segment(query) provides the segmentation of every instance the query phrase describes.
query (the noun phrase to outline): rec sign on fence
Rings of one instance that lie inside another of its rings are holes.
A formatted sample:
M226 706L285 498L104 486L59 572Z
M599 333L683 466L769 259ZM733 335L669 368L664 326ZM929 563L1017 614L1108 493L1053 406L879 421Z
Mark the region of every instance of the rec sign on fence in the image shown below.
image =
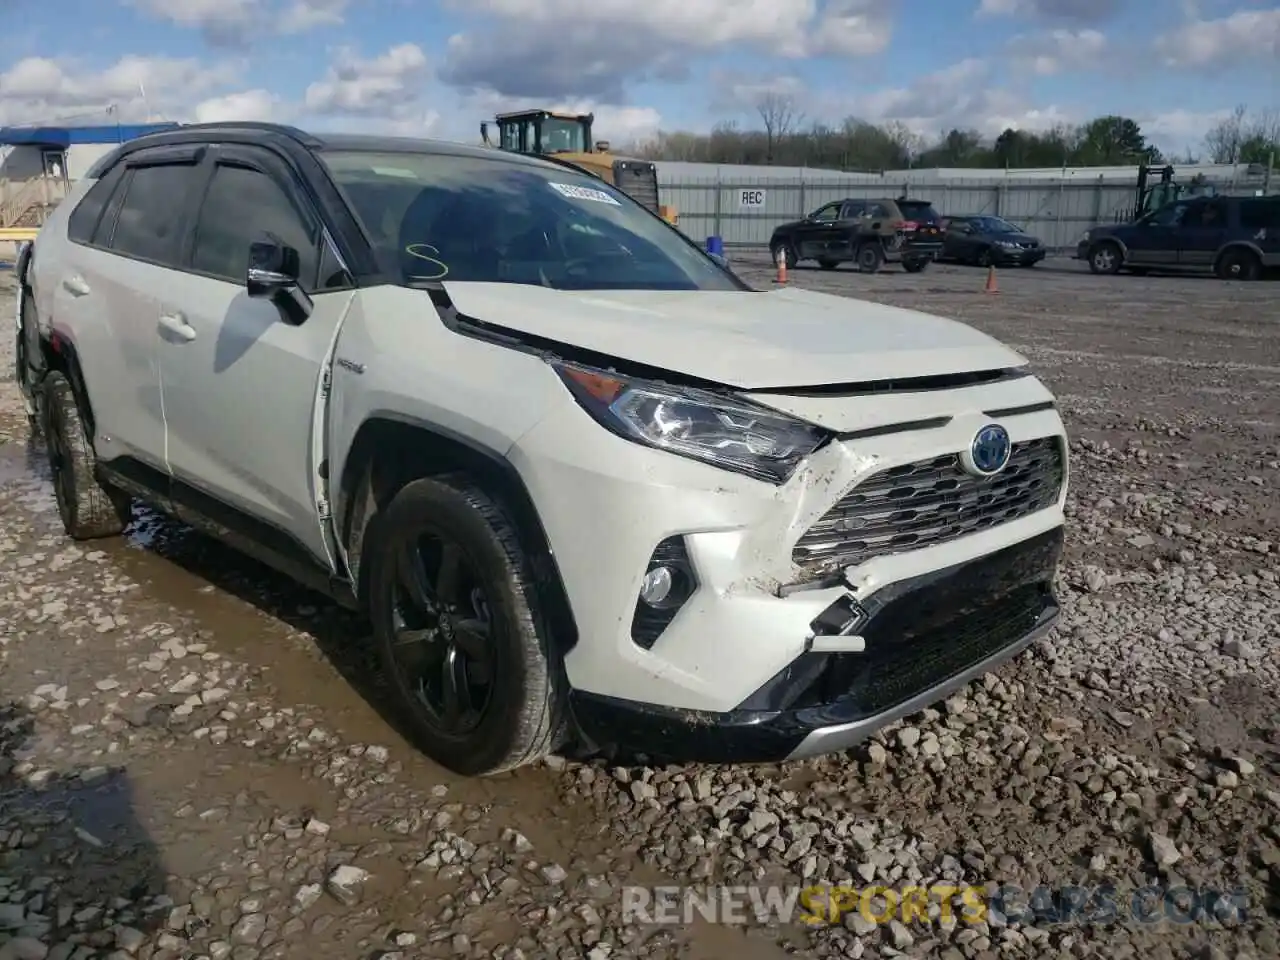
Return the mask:
M739 205L741 209L751 210L762 209L765 205L766 191L758 189L744 189L739 191Z

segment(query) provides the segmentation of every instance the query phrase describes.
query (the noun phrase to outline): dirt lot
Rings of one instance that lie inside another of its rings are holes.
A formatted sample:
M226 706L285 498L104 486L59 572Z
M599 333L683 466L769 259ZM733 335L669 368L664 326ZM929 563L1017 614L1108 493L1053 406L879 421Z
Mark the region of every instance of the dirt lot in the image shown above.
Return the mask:
M1270 911L1280 890L1280 736L1276 695L1280 645L1280 286L1197 279L1092 278L1069 264L1000 272L998 297L983 294L983 271L937 266L923 274L793 271L794 284L956 316L1021 349L1059 396L1073 437L1069 549L1060 584L1066 612L1054 636L1003 670L850 754L777 767L626 769L558 762L487 782L460 782L415 754L378 710L385 697L367 659L360 625L319 599L215 544L142 512L124 541L77 547L61 535L41 453L30 447L12 375L12 275L0 273L0 644L0 744L0 957L312 958L423 957L818 957L1280 957L1280 924ZM640 924L622 914L625 885L782 883L1016 885L978 924L933 905L933 921L874 925L854 910L835 925ZM1111 917L1029 912L1033 889L1115 886ZM1133 890L1183 888L1166 908L1131 911ZM768 264L745 258L742 275L767 286Z

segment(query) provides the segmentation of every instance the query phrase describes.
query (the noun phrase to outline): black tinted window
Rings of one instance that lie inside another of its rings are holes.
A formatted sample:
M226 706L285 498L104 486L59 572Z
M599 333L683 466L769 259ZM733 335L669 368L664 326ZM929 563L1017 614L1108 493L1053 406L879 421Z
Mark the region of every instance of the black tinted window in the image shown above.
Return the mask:
M744 286L682 235L611 185L573 170L512 160L495 152L494 158L407 152L320 152L376 246L379 256L407 285L447 280L527 284L565 290L643 289L650 290L742 290Z
M317 269L318 227L304 220L281 186L266 174L243 167L222 165L216 168L197 221L192 268L241 284L246 277L250 242L273 238L297 250L300 255L302 287L312 290Z
M127 185L123 203L117 217L111 248L118 252L164 264L175 264L179 254L181 219L184 204L195 184L195 166L185 164L139 167L134 169Z
M1189 205L1181 221L1180 225L1184 227L1217 228L1224 228L1227 224L1227 207L1224 201L1207 201Z
M940 219L938 214L929 202L921 201L898 201L898 205L904 217L909 220L921 222L935 223Z
M123 165L117 165L87 191L70 215L68 222L68 237L75 243L89 243L93 241L95 231L111 196L119 184L124 170Z
M1269 199L1250 199L1240 201L1240 227L1253 230L1262 229L1280 229L1280 197Z

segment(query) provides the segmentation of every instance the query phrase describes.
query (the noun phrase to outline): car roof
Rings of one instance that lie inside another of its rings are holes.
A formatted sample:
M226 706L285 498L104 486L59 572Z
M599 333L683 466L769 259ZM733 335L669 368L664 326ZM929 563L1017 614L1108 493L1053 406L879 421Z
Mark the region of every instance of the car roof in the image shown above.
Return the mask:
M95 163L87 176L96 178L109 166L135 152L157 146L176 146L220 142L289 144L316 153L350 151L381 153L413 153L499 161L514 165L546 168L567 166L564 162L504 151L493 147L475 146L445 140L344 133L314 133L283 124L248 122L222 122L184 125L171 130L145 135L125 142Z

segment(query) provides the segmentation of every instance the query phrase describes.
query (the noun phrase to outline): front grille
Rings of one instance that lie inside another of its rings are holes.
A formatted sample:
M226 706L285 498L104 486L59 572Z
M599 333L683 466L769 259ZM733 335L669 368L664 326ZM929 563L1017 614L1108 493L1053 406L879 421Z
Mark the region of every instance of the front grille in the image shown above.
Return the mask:
M965 564L883 588L862 601L868 620L856 631L866 640L863 653L810 654L806 663L788 668L797 677L786 676L767 706L782 710L818 711L821 723L846 722L878 714L933 689L1013 645L1058 614L1052 585L1064 541L1061 527ZM749 706L759 709L761 704L748 701Z
M869 715L889 709L939 685L1023 638L1036 627L1046 608L1047 584L1027 585L1004 597L988 603L933 629L916 632L908 630L896 635L869 637L867 651L849 694L856 699L862 711Z
M793 551L793 561L804 568L835 568L860 564L873 558L940 544L1024 517L1054 504L1061 492L1066 467L1059 438L1049 437L1014 444L1009 463L1001 473L988 479L964 473L957 453L882 470L858 484L800 538Z

